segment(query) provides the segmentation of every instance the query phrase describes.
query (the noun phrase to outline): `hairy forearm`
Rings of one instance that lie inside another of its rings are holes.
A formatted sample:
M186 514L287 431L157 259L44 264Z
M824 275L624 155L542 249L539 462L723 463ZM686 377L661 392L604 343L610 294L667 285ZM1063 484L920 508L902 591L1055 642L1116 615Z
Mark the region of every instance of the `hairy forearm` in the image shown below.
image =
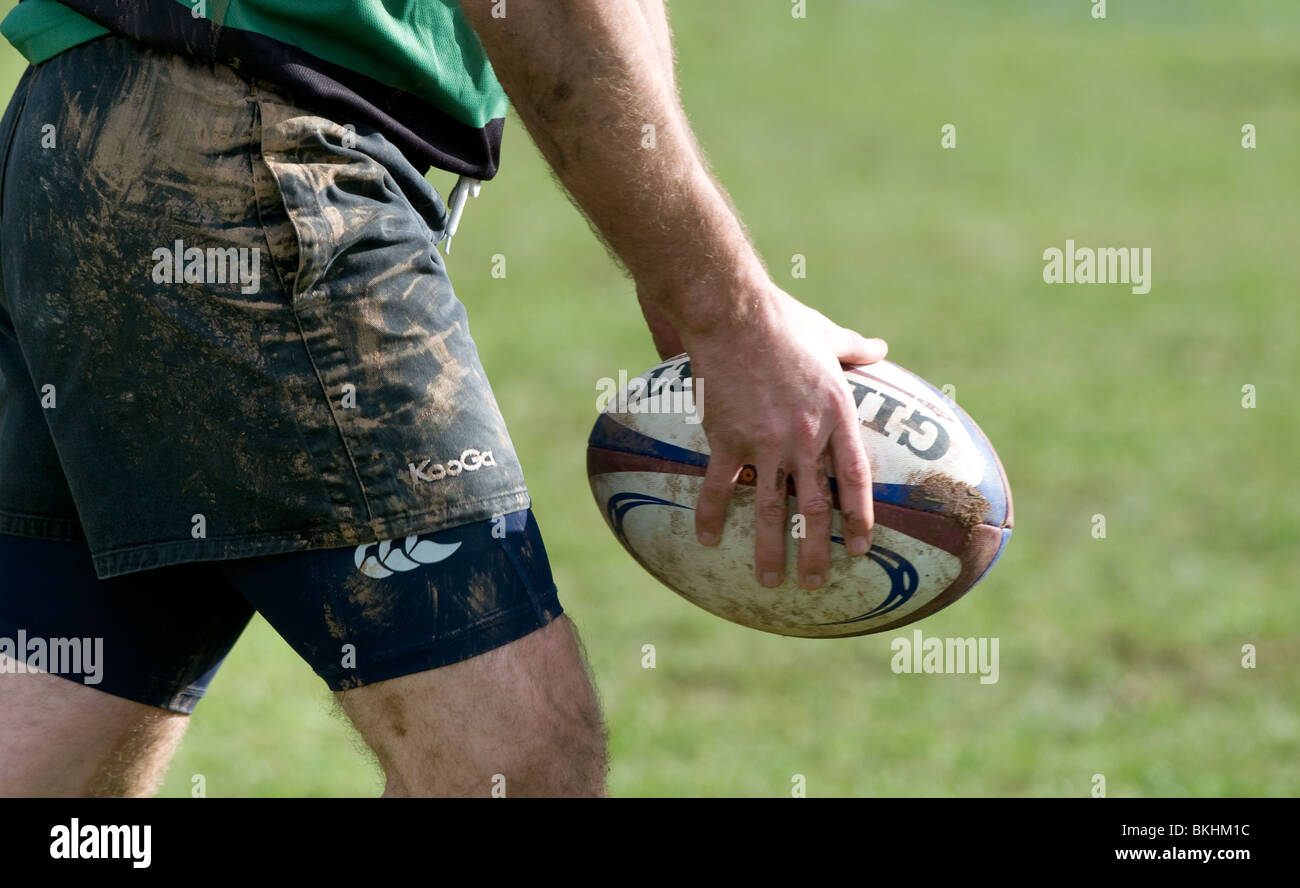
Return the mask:
M491 18L491 3L467 0L463 6L515 108L562 184L632 275L642 296L655 304L683 333L711 329L724 320L737 320L755 309L764 296L765 272L727 198L708 172L680 105L672 74L671 40L659 0L513 0L504 18Z
M663 75L670 89L676 94L676 82L675 59L671 30L667 19L667 5L665 0L636 0L649 30L651 39L660 62Z

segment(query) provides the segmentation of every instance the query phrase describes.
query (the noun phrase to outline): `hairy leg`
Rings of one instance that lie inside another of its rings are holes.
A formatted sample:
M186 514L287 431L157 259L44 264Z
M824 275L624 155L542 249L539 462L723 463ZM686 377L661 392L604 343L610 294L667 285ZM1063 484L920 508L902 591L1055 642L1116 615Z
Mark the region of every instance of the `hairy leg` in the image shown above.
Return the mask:
M150 796L156 793L189 721L187 716L114 696L65 678L43 673L0 673L0 796Z
M604 796L607 765L606 738L596 694L584 664L580 643L570 621L562 615L544 627L506 645L461 662L337 693L341 706L378 757L387 779L386 796L490 796L494 789L509 796Z

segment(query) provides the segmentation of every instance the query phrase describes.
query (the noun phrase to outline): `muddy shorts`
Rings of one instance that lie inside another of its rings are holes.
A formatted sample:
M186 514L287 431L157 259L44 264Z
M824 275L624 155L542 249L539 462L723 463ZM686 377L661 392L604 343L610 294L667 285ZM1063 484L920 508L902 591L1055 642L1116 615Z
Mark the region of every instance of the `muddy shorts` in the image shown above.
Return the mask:
M443 531L349 549L327 549L207 563L188 563L102 580L96 577L85 544L0 535L0 682L29 666L116 696L181 713L191 713L256 610L335 692L459 662L528 634L562 613L536 521L527 510Z
M444 202L422 176L382 134L298 107L276 88L214 65L109 36L69 50L25 72L0 128L0 534L83 545L99 580L172 566L376 544L490 521L530 507L521 468L437 248L448 219ZM14 615L16 590L0 575L0 610Z

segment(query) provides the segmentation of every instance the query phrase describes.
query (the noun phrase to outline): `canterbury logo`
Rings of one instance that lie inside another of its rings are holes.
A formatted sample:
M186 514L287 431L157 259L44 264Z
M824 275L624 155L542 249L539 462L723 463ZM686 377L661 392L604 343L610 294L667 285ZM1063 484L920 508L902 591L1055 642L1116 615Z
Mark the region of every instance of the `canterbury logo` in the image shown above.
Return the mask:
M375 554L366 554L376 543L370 543L357 547L355 554L355 564L362 573L372 578L381 579L391 576L396 572L407 572L422 566L439 562L449 557L461 546L460 542L452 544L441 544L430 540L418 541L418 535L407 536L402 546L394 546L393 540L379 542Z
M433 464L432 459L425 459L418 466L413 462L407 463L411 476L412 482L435 482L450 476L456 476L465 471L474 472L483 467L492 467L496 465L494 457L490 450L481 451L471 448L462 452L459 459L453 459L444 464Z

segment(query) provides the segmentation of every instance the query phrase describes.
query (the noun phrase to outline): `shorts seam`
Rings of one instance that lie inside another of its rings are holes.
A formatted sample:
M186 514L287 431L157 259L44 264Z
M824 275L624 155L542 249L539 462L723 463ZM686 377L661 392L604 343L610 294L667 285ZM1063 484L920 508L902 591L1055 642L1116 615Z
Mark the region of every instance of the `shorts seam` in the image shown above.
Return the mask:
M264 164L263 153L263 114L260 99L253 84L248 84L250 102L254 116L252 124L253 131L248 146L249 175L254 204L263 241L265 246L283 295L292 303L293 292L285 278L279 259L273 249L263 210L261 195L258 188L257 165L260 159ZM294 233L295 243L298 243L299 234L291 219L287 219L290 228ZM273 171L267 166L268 175L279 185ZM294 286L296 286L297 275L295 271L294 278Z
M62 518L14 511L0 508L0 534L40 539L50 539L67 542L85 542L84 530L76 518ZM49 534L39 533L27 527L32 524L47 524L53 531Z
M15 105L11 129L6 135L3 151L3 156L0 160L0 216L2 211L10 155L18 130L22 115L26 108L34 80L36 66L29 65L24 71L18 85L20 89L16 90L11 101L21 103Z
M285 290L298 338L310 366L334 433L346 456L352 479L364 507L367 522L375 520L375 514L350 441L341 422L303 327L299 295L307 293L302 280L305 263L311 258L313 267L317 245L316 237L309 239L313 256L309 257L303 247L303 233L290 207L280 176L271 163L267 162L264 137L265 118L262 93L255 83L245 80L250 89L257 116L257 151L275 184L276 196L294 233L298 247L298 261L292 288ZM312 289L321 283L328 268L328 263L320 272L309 276ZM318 217L325 215L319 195L313 194L315 203L314 214ZM263 237L267 233L263 224Z

